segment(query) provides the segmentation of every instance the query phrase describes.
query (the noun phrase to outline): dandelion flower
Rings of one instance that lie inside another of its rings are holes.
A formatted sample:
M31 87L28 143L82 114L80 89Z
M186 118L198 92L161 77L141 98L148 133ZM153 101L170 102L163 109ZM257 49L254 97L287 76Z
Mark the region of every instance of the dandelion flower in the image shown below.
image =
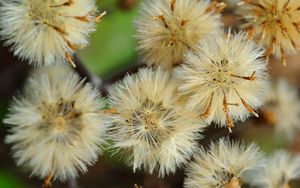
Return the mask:
M95 30L95 22L99 21L103 15L97 16L97 8L94 0L17 0L2 0L0 3L0 36L5 40L5 44L11 46L15 55L28 60L30 64L39 65L49 65L55 62L63 62L67 60L75 67L72 56L75 49L84 47L88 43L87 38L90 32Z
M219 12L224 8L225 4L215 1L212 3L208 0L199 1L195 0L150 0L142 5L140 18L136 21L137 31L138 47L146 63L151 66L162 66L165 68L171 68L174 66L183 62L184 56L187 50L192 50L201 38L206 34L214 34L221 31L222 25Z
M254 180L253 178L252 184L261 188L291 188L290 183L292 180L299 179L300 177L300 155L294 156L287 152L283 150L278 150L280 151L275 152L268 160L266 165L262 173L264 174L262 174L256 175L258 174L253 174Z
M87 172L87 165L92 165L96 160L101 152L101 147L104 142L105 127L105 120L104 115L100 111L103 105L98 101L99 93L89 84L84 84L74 72L66 65L61 64L50 67L41 68L33 72L26 85L23 94L15 97L10 107L10 111L3 122L12 126L6 138L6 143L12 144L13 155L16 160L17 165L23 166L26 170L30 171L32 176L36 176L48 180L52 178L63 181L74 178L78 176L78 171Z
M262 155L259 151L258 147L254 144L248 145L238 142L229 141L229 138L222 138L216 143L211 143L209 150L207 151L203 148L199 151L199 155L195 159L189 166L186 173L187 177L185 180L184 185L185 188L240 188L247 178L247 174L253 171L258 171L263 167L262 162Z
M226 124L230 128L234 127L234 121L240 120L244 120L251 114L257 117L256 109L261 106L262 100L267 82L266 64L261 58L263 52L254 42L247 40L246 34L242 32L234 35L229 34L213 36L205 38L197 47L197 53L191 52L187 53L187 61L183 64L182 68L177 69L178 76L181 81L179 88L180 93L188 97L186 105L190 109L198 113L205 119L207 123L215 122L223 128Z
M281 79L274 86L271 90L266 101L266 104L262 110L269 114L269 119L271 124L274 125L275 130L278 135L282 136L282 135L286 136L290 141L296 136L296 132L300 130L300 101L297 89L288 83L288 81Z
M160 69L156 70L148 68L143 68L135 75L125 77L123 81L115 85L109 90L111 107L116 109L116 115L113 120L113 127L111 133L112 138L114 142L114 146L120 152L128 153L128 161L134 170L143 168L151 174L155 169L159 169L159 175L162 176L175 172L176 168L184 165L197 148L197 139L201 138L200 133L203 127L201 123L189 112L177 104L178 97L176 94L176 81L171 78L171 74Z
M300 40L300 0L241 0L241 5L239 10L241 17L247 22L243 26L244 29L247 30L250 36L255 38L259 43L267 48L266 53L267 60L272 54L277 57L281 57L281 60L285 66L286 62L286 55L295 53L299 50Z

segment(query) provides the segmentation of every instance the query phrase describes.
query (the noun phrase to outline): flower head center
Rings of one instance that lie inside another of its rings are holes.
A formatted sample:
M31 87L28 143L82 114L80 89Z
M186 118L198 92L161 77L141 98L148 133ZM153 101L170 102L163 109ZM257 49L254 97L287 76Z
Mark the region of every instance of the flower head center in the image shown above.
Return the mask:
M241 184L239 180L240 179L235 178L231 178L227 184L225 184L224 188L241 188Z
M82 129L83 128L82 123L81 117L81 113L77 111L75 107L75 102L65 101L62 99L57 102L58 103L52 104L42 103L42 107L44 111L42 124L40 126L41 130L43 130L48 134L54 133L55 134L63 136L64 135L68 135L68 137L77 137Z
M53 122L54 126L54 130L61 133L62 132L64 132L66 123L66 120L62 117L58 117L56 118L55 118Z
M166 138L173 131L173 127L166 126L172 123L176 120L176 114L173 109L169 109L164 107L162 103L155 103L149 99L145 99L141 106L132 113L131 117L127 120L130 126L132 126L135 134L139 135L139 139L143 140L153 146L158 146L163 138Z
M211 70L212 71L208 71L207 74L210 75L211 81L213 85L217 85L223 88L225 86L229 84L231 84L232 81L230 80L232 79L231 74L229 71L228 66L228 61L226 60L222 60L219 62L212 61Z

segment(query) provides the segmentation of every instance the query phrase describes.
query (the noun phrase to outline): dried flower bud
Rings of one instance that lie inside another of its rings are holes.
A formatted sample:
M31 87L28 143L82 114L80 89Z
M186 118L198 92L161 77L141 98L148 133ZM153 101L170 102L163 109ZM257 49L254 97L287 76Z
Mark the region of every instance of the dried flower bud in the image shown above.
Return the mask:
M209 0L195 1L197 0L150 0L143 4L140 18L136 21L137 31L138 47L144 58L144 61L150 66L161 66L165 68L171 68L174 66L182 63L186 52L193 49L200 39L202 39L204 34L214 34L221 31L222 25L219 12L221 11L223 3L212 3L211 5Z
M22 94L15 97L10 107L10 111L3 122L12 126L6 138L6 143L12 144L13 155L16 160L17 165L23 166L35 176L42 178L46 178L45 182L51 182L51 178L63 181L74 178L78 175L78 171L87 172L87 166L91 165L97 160L104 142L104 136L106 127L105 118L101 111L103 104L98 100L99 94L90 84L84 84L74 72L66 65L62 64L39 69L34 71L28 81Z
M300 156L298 155L293 155L284 150L280 150L275 152L272 156L270 156L266 162L265 168L263 169L262 174L255 174L257 173L252 174L252 181L250 181L251 185L253 185L260 188L290 188L290 182L293 180L299 179L300 177Z
M87 45L88 41L87 40L89 33L95 29L95 24L103 15L97 16L97 8L94 0L25 0L4 0L0 2L0 36L5 40L5 44L10 46L16 55L23 59L27 59L30 64L39 65L49 65L55 62L63 62L67 60L75 67L72 56L76 48L81 48Z
M275 126L274 127L276 132L280 137L284 136L291 141L295 138L297 131L300 131L300 101L298 92L297 88L293 86L286 80L280 79L282 80L277 81L270 90L266 98L266 103L262 109L266 116L272 116L266 118L272 121L268 122Z
M153 70L149 68L142 69L135 75L125 77L123 81L115 85L109 90L111 106L117 111L113 120L113 127L111 133L112 138L114 142L114 147L127 154L129 164L132 165L134 170L143 168L151 174L155 169L159 169L159 175L163 176L170 173L174 173L177 167L184 165L197 148L197 140L202 137L199 133L203 127L201 123L195 117L192 113L187 111L177 104L178 97L176 94L176 81L172 79L170 73L166 72L161 69Z
M213 188L211 187L220 188L240 188L246 178L246 174L250 172L259 170L263 168L262 162L263 160L262 155L256 145L252 144L248 146L242 143L230 141L227 139L222 138L216 143L211 143L209 151L207 151L203 148L199 151L199 155L195 157L195 161L191 163L186 173L187 177L184 183L184 188Z
M239 10L240 17L247 21L242 27L248 32L249 36L255 38L257 42L267 48L265 55L266 55L268 61L272 54L277 57L281 57L281 60L284 65L286 64L286 56L295 53L299 50L300 40L300 0L241 0Z
M197 53L191 52L187 53L187 61L182 67L177 70L178 77L183 81L180 84L179 90L181 94L187 96L187 107L193 111L195 111L209 123L214 122L218 124L222 127L226 125L230 128L234 127L234 122L240 120L244 120L251 115L258 116L256 109L261 106L266 87L268 86L267 77L266 64L261 58L263 52L261 48L257 47L255 43L248 40L244 32L233 35L229 33L225 35L218 35L205 38L197 47L198 49Z

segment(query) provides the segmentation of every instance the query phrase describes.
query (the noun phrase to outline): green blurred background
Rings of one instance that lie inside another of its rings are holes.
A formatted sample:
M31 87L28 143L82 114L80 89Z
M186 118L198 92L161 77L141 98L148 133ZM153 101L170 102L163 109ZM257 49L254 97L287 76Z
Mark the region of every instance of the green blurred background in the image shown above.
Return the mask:
M96 32L92 34L89 46L78 53L84 63L87 67L92 73L97 75L104 79L110 76L113 72L131 64L135 62L137 55L135 47L136 42L134 38L134 19L137 15L137 4L138 4L136 0L120 0L98 0L98 4L102 11L107 10L107 15L103 19L98 25Z

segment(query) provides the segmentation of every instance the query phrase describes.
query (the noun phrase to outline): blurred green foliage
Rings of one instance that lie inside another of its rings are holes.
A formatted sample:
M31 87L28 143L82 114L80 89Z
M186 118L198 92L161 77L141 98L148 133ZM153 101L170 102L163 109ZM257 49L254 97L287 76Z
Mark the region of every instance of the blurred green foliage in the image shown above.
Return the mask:
M84 63L91 72L102 77L109 77L110 75L128 64L133 63L135 59L136 55L134 33L134 19L137 14L137 9L127 10L122 10L117 6L119 1L115 0L102 0L97 2L102 12L103 11L106 10L107 14L98 25L97 31L92 34L90 41L90 45L86 48L80 51L79 55Z
M3 188L25 188L25 187L22 183L17 180L13 174L6 171L0 170L0 187Z

